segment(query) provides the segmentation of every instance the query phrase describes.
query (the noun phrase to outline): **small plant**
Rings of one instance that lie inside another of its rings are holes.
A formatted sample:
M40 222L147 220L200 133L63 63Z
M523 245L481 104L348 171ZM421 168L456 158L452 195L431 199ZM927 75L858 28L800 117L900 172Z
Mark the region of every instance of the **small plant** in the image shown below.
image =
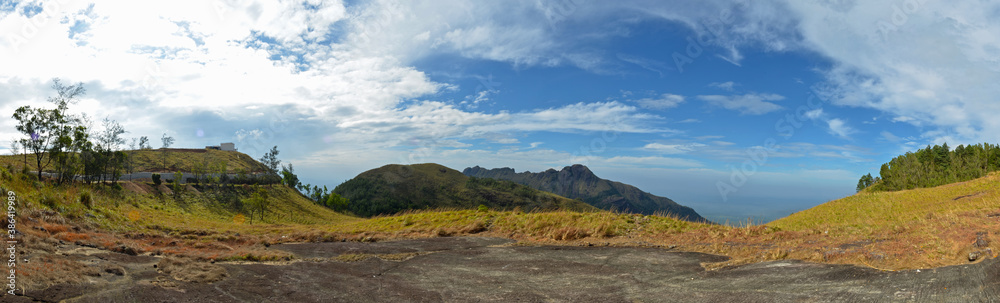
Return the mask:
M45 206L53 210L57 210L58 199L54 196L50 194L46 193L41 198L40 203Z
M152 174L152 179L155 186L158 186L162 184L161 175L159 174L154 174L156 173Z
M9 172L13 170L12 169L8 164L8 168L2 170L2 178L4 181L8 181L13 180L13 175Z
M81 204L85 206L86 208L91 209L93 204L93 200L91 192L87 191L84 191L80 193L80 195L79 200Z
M179 172L175 172L173 176L173 181L172 179L174 193L179 196L181 192L184 188L181 184L183 176L183 173Z
M489 211L489 207L485 206L487 205L480 204L478 207L478 211L482 212L486 212Z

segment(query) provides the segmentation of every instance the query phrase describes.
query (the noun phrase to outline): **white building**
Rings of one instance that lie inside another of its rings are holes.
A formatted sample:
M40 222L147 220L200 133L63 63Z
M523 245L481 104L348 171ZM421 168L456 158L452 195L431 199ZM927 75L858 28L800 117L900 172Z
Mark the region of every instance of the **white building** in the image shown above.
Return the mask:
M237 150L234 143L221 143L220 145L216 146L208 146L204 147L207 149L213 149L227 151L237 151Z

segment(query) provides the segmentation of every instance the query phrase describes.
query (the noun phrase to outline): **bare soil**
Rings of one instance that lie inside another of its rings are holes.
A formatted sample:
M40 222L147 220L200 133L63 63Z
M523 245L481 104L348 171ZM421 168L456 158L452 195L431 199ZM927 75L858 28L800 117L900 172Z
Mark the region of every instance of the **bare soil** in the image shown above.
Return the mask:
M616 247L532 246L498 238L454 237L369 243L341 242L272 245L270 249L286 251L297 256L293 261L265 263L210 262L117 253L82 249L61 249L70 257L98 269L82 283L61 284L20 296L0 296L0 302L372 302L882 302L1000 302L1000 265L995 258L974 264L933 269L889 272L849 265L833 265L791 261L773 261L706 271L701 264L725 261L727 257L657 248ZM350 255L368 258L341 258Z

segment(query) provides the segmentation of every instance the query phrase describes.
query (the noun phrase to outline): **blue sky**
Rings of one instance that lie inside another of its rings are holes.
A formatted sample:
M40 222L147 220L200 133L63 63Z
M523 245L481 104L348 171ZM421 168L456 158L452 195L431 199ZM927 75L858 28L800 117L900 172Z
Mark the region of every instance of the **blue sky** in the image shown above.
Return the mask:
M333 186L362 172L385 164L437 162L459 170L474 165L536 171L584 163L601 177L628 183L692 207L710 219L735 221L749 217L772 219L853 193L858 177L901 153L932 144L1000 143L1000 105L994 97L1000 95L1000 3L947 3L923 0L881 1L552 1L303 1L227 2L185 1L142 5L126 1L0 1L0 111L9 113L22 104L43 105L52 77L85 84L89 94L74 109L95 119L109 117L123 123L130 135L157 138L165 132L176 138L178 146L197 147L231 141L254 158L278 144L283 161L294 164L303 182ZM0 142L18 138L9 118L0 124Z

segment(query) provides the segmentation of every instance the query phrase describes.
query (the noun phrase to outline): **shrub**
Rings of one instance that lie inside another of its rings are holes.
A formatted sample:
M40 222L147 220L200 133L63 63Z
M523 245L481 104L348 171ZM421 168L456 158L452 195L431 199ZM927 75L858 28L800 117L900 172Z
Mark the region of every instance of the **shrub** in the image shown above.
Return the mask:
M478 211L483 212L485 212L489 210L489 207L485 206L487 205L480 204L478 207Z
M9 181L13 180L13 175L9 172L12 170L8 169L4 169L3 171L2 169L2 179L5 181Z
M80 198L79 196L80 203L89 209L92 208L93 202L92 193L88 191L84 191L80 193Z
M160 174L152 174L152 178L154 185L159 186L161 183L162 182Z
M31 173L31 172L26 165L25 167L22 167L21 174L21 176L22 180L29 181L37 181L37 178L35 174Z
M179 172L175 172L173 177L174 177L172 181L174 194L179 196L180 192L184 190L184 188L181 184L181 183L183 179L183 173Z
M57 210L58 199L53 195L47 193L42 195L41 200L41 204L53 210Z

